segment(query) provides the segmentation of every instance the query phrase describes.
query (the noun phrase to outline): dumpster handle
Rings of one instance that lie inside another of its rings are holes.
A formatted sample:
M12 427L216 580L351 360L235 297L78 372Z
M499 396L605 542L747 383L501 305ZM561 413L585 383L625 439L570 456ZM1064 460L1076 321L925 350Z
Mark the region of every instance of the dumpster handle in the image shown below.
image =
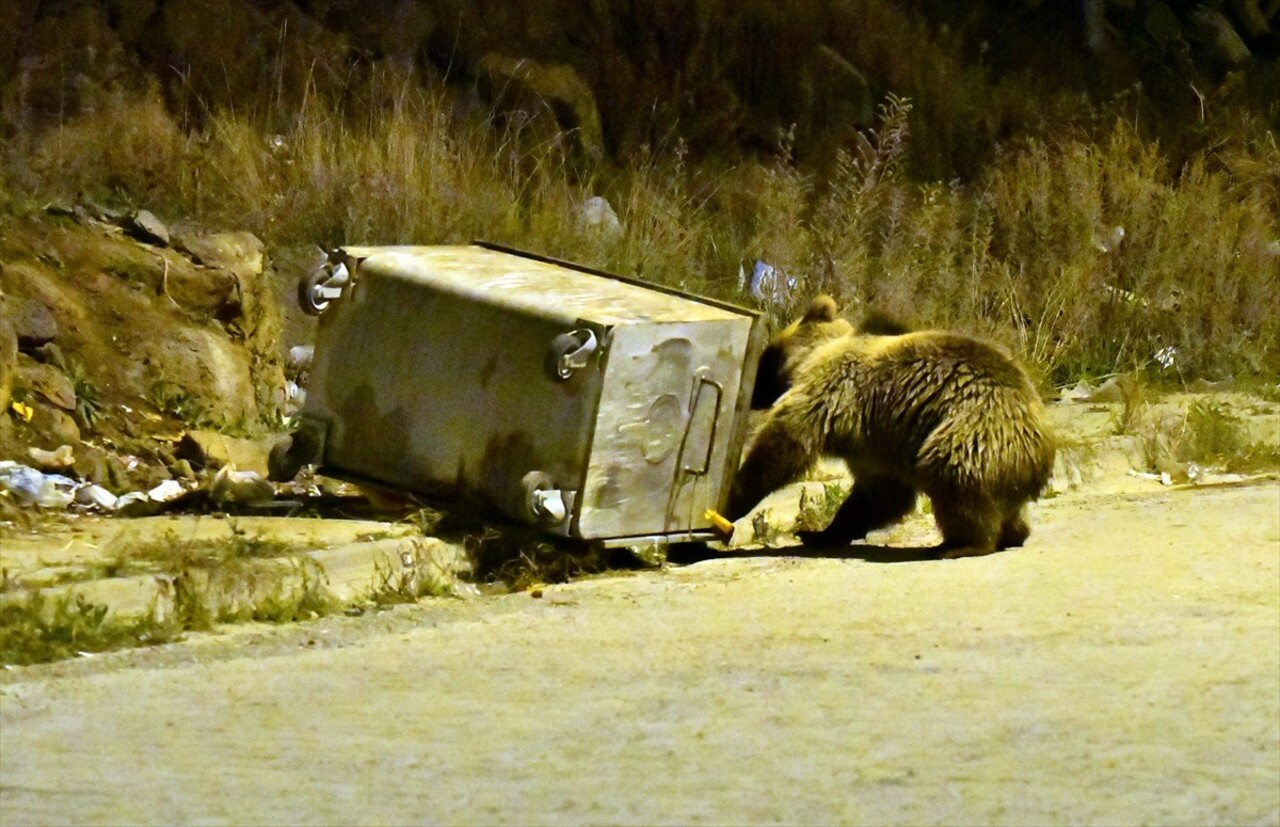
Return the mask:
M561 380L567 379L577 370L586 367L591 356L598 347L598 340L594 332L589 328L580 328L559 335L553 339L551 346L550 361L555 377Z
M690 412L689 428L694 426L694 415L698 409L698 403L704 387L709 386L715 390L715 406L710 431L707 437L707 445L705 454L702 459L701 468L695 468L687 463L682 470L693 475L698 476L706 474L709 468L715 444L715 439L720 417L719 411L724 392L721 382L700 374L697 378L697 386L692 397Z

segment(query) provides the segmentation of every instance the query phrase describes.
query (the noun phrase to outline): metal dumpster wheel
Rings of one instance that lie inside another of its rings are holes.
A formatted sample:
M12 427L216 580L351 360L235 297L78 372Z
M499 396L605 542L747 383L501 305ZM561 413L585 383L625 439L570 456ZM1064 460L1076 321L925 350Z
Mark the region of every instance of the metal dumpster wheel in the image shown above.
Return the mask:
M298 286L297 301L302 310L309 315L320 316L328 306L330 301L321 295L321 288L331 275L327 267L322 266L313 270L300 280Z

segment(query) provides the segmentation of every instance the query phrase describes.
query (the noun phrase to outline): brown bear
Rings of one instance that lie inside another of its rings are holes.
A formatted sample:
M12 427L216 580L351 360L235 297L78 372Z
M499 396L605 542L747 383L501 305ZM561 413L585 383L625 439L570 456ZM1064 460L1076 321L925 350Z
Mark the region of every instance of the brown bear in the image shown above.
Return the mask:
M833 299L820 295L803 316L773 339L762 354L752 405L770 409L737 474L730 499L730 517L739 519L771 491L800 477L823 453L845 459L855 479L851 492L826 530L802 535L806 543L846 544L903 517L913 508L918 491L929 496L943 540L937 551L948 557L979 555L1022 544L1030 534L1025 505L1042 494L1053 467L1055 449L1039 394L1025 371L1003 347L960 334L940 331L905 332L883 319L858 330L840 317Z

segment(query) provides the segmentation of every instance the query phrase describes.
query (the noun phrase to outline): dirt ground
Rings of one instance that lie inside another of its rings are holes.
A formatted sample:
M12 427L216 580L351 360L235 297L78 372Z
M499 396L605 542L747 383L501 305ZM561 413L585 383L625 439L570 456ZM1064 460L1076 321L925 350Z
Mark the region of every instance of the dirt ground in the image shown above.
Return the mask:
M654 571L585 580L532 593L430 601L359 618L338 617L287 627L253 626L166 646L5 672L0 683L0 824L342 823L1280 824L1280 483L1175 489L1135 479L1122 491L1073 491L1040 503L1028 547L983 558L949 561L914 560L909 547L930 541L932 528L922 515L871 544L824 556L790 556L787 549L715 555Z

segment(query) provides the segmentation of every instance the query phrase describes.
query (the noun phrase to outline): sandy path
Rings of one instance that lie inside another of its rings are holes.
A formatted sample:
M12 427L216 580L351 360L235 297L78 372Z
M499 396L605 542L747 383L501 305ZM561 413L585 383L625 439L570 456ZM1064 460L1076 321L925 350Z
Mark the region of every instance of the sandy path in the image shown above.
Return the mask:
M257 629L150 650L7 672L0 688L0 823L1065 823L1280 824L1280 485L1060 498L1044 503L1029 547L980 559L882 564L859 559L734 558L547 589L542 600L523 595L421 604L370 618L339 618L283 629Z

